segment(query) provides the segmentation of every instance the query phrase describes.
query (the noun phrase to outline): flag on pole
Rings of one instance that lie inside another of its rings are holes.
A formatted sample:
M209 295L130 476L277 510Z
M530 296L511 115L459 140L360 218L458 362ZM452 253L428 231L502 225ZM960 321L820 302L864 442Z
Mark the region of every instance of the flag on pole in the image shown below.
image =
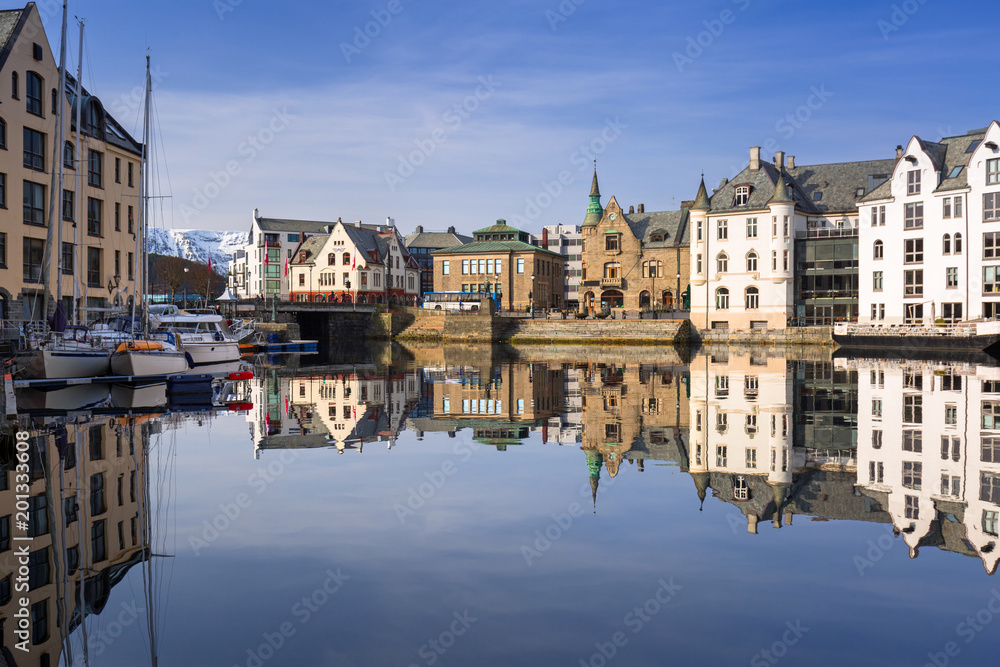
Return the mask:
M284 267L284 274L287 278L288 274L289 267L288 263L288 260L286 257Z
M352 257L352 263L351 267L352 271L355 269L356 265L356 252Z
M269 255L267 250L265 247L264 264L265 267L269 266Z
M208 261L208 270L211 271L212 269L212 261L211 256L209 256Z

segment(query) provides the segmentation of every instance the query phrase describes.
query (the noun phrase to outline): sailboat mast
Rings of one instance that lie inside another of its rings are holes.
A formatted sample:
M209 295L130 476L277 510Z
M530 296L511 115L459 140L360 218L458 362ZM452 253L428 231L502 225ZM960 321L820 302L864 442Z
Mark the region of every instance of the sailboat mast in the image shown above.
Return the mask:
M151 90L150 57L146 55L146 69L143 136L140 167L140 200L136 260L137 275L136 285L141 285L143 322L145 327L148 314L148 284L147 280L148 268L148 255L146 246L148 218L148 206L149 170L148 166L150 133L150 106ZM135 291L132 313L134 318L138 299L139 287Z
M78 66L76 84L76 128L77 144L74 159L76 172L74 188L77 212L74 227L74 274L73 278L74 296L73 323L80 324L79 312L81 308L80 297L80 278L85 275L83 261L84 254L81 242L81 227L84 209L81 193L82 185L82 180L84 140L82 130L82 71L84 24L83 20L79 20L79 45ZM81 156L81 160L76 160L77 155Z
M62 288L63 278L63 256L62 251L64 227L62 217L61 205L64 182L64 161L61 157L65 140L65 126L64 111L66 58L67 44L67 31L68 1L64 0L63 7L61 33L58 91L56 101L57 106L56 111L57 137L53 154L53 161L58 163L57 187L52 197L58 210L52 212L58 228L56 252L57 252L56 302L57 306L62 300L63 292Z

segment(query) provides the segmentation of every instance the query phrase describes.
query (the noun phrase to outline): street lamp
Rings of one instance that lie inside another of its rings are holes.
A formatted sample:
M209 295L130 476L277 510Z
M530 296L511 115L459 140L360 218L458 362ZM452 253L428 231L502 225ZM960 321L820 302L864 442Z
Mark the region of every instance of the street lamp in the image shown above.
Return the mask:
M184 283L184 309L186 310L188 306L187 297L187 289L188 285L187 283L187 279L185 276ZM189 271L189 267L184 267L184 272L186 275Z

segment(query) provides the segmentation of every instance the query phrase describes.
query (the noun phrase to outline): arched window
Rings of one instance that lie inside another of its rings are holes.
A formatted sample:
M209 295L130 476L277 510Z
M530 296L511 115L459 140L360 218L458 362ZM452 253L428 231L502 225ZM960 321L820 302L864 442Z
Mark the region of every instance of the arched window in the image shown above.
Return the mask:
M64 143L63 156L63 163L66 168L75 169L75 148L72 142L67 141Z
M733 477L733 490L734 500L741 501L749 500L749 489L746 477L742 475Z
M954 235L954 254L962 254L962 236L959 232Z
M777 271L777 251L772 251L772 271Z
M745 185L737 186L735 190L734 206L739 206L746 205L748 201L750 192L750 187Z
M336 257L335 253L329 253L328 256L328 266L332 266L336 264Z
M716 289L716 310L728 310L729 306L729 298L730 294L728 288L722 287Z
M616 279L620 277L621 265L617 262L604 263L604 272L603 277L607 279Z
M17 72L12 72L11 77L11 97L14 99L19 99L19 77Z
M0 149L7 149L7 126L5 121L0 117Z
M717 273L723 273L728 272L728 256L724 251L717 256Z
M85 106L83 112L83 131L87 134L94 137L103 139L104 112L100 104L96 99L91 99Z
M30 71L26 73L26 108L28 112L38 116L42 116L43 86L43 79L35 72Z
M882 240L875 240L873 247L873 259L882 259L884 255L884 248Z
M749 310L755 310L759 308L759 291L757 287L751 286L746 288L745 293L745 308Z
M351 263L351 253L347 252L343 253L342 265L350 265Z
M944 234L943 239L943 254L951 254L951 238L950 234Z
M650 292L646 291L641 291L639 297L639 302L640 308L649 308L651 304L651 297Z
M749 273L754 273L758 271L758 256L755 251L751 250L746 256L746 271Z

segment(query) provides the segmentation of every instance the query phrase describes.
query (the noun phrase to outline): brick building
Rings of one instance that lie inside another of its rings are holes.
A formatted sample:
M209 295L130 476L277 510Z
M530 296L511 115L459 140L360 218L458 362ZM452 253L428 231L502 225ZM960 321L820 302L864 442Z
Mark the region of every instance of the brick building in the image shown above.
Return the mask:
M474 294L499 294L501 308L512 310L524 309L530 306L543 309L564 307L564 280L566 257L531 244L529 234L508 225L501 219L494 225L475 231L473 242L433 252L434 285L438 291L463 292Z
M626 213L613 196L602 209L596 169L590 194L590 201L582 228L582 273L579 291L581 309L592 310L605 306L634 312L662 308L669 310L686 307L683 295L687 290L690 267L688 235L689 202L683 202L680 211L646 212L643 204L633 207Z

